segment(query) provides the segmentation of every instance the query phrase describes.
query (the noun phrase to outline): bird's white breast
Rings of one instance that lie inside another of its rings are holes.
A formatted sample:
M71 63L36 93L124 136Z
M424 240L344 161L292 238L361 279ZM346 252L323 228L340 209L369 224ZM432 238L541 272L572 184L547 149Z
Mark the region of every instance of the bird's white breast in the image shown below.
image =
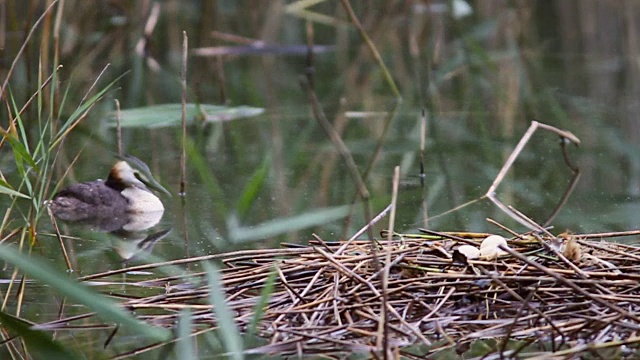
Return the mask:
M129 202L129 205L127 211L131 213L140 213L151 212L164 211L164 207L160 199L150 192L140 189L136 187L125 188L121 193Z

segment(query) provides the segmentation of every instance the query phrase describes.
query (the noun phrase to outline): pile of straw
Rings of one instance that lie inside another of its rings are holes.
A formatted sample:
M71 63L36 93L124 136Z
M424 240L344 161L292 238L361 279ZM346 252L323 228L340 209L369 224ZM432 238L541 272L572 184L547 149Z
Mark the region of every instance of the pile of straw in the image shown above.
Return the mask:
M307 356L321 354L337 356L358 352L380 355L384 352L417 359L444 351L465 353L477 339L493 339L485 343L496 356L519 356L549 358L551 353L562 358L589 352L617 351L617 356L624 356L639 348L640 300L640 247L589 239L596 237L519 235L510 241L499 258L469 260L455 250L462 244L478 246L488 234L445 234L437 235L398 235L391 241L370 241L326 242L316 239L307 246L286 245L279 249L240 251L217 255L228 268L222 270L224 288L229 306L241 331L248 331L262 292L270 277L275 277L274 287L258 324L258 335L269 340L268 344L247 351L253 353ZM151 308L164 310L163 314L146 315L146 320L166 327L175 323L178 309L184 307L195 309L194 320L205 331L216 327L215 315L207 301L208 290L204 284L194 288L176 286L179 278L171 278L164 294L129 301L124 304L132 309Z

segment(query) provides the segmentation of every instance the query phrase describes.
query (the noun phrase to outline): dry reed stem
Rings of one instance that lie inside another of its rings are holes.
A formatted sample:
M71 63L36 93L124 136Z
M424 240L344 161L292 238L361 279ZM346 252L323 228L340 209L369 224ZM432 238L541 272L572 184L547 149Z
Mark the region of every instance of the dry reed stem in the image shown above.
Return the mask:
M53 0L42 14L31 27L29 32L26 37L21 47L15 56L0 89L0 101L4 97L6 88L18 62L22 54L25 50L31 38L35 32L41 22L48 16L49 12L58 2L58 0Z
M182 87L181 108L182 131L181 138L181 149L180 166L181 170L180 185L180 189L179 194L183 197L186 193L186 120L187 122L186 116L187 86L187 71L188 49L188 38L185 30L183 31L182 66L181 83Z

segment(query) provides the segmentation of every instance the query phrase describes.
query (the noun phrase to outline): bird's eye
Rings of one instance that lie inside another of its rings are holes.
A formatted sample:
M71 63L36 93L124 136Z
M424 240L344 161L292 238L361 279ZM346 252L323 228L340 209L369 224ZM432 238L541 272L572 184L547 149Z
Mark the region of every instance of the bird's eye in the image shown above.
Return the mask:
M134 176L140 181L144 183L146 181L144 176L140 173L138 172L134 172Z

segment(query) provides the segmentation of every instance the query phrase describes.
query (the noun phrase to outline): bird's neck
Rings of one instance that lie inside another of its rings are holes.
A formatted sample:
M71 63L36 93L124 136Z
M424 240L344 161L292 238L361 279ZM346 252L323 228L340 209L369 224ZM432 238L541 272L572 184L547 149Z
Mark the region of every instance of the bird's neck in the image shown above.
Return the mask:
M115 179L110 175L105 182L105 185L118 191L118 192L122 192L126 187L122 182Z

